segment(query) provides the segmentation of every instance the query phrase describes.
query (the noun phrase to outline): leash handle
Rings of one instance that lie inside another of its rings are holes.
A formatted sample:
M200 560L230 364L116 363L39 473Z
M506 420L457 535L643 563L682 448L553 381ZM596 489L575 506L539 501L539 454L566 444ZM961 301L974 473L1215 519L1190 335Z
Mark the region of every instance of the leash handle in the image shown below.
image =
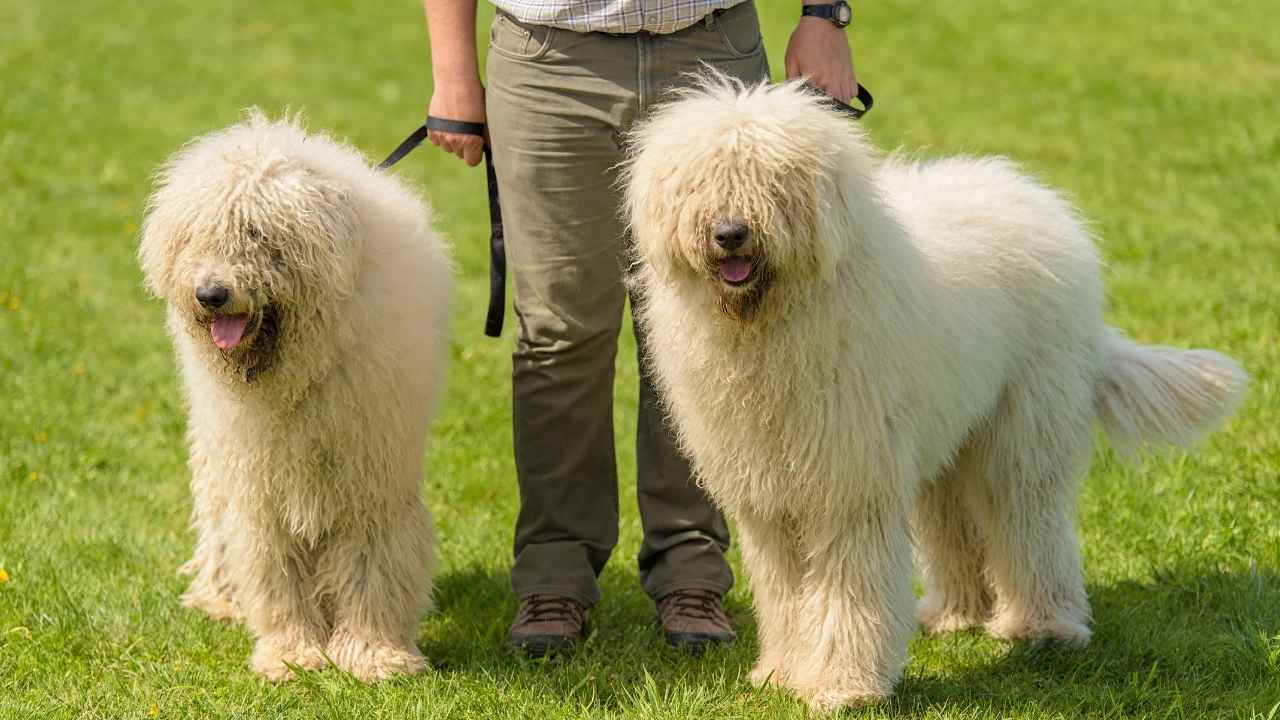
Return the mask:
M407 137L376 167L380 170L384 170L396 164L421 144L428 136L429 131L434 130L445 132L478 136L484 138L486 134L486 127L484 123L453 120L428 116L425 123L416 129ZM485 148L488 152L488 143L486 137Z
M490 220L490 292L484 330L485 335L496 338L501 336L506 304L505 300L506 272L505 242L497 180L490 145L486 136L486 127L484 123L439 118L428 115L425 122L407 137L377 166L379 170L388 169L400 161L423 142L431 130L478 136L485 139L483 153L485 162Z
M856 98L863 107L860 108L847 104L833 98L828 97L827 99L837 112L847 115L854 120L860 119L873 108L874 98L867 88L859 83L857 86Z
M424 127L430 130L483 137L486 133L486 127L485 123L455 120L440 118L428 115Z

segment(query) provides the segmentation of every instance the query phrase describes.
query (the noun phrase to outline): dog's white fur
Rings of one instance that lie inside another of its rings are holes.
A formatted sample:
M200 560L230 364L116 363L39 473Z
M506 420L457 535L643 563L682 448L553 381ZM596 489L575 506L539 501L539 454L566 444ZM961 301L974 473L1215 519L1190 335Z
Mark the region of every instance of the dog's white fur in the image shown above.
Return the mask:
M291 677L290 665L317 669L331 662L366 682L426 667L415 642L417 623L430 604L435 532L420 493L425 433L441 387L451 266L423 203L391 175L372 170L358 153L323 136L309 135L293 120L269 121L255 111L242 123L198 139L173 156L161 172L143 230L139 255L149 288L169 305L167 317L187 395L196 551L183 570L195 576L182 601L217 618L242 619L257 638L250 667L273 680ZM248 337L230 353L219 350L210 337L211 313L196 303L196 286L216 282L232 288L225 311L250 314Z
M945 631L980 625L998 637L1088 642L1090 618L1074 521L1077 488L1090 460L1092 423L1098 417L1118 447L1135 450L1153 442L1191 443L1228 416L1247 384L1243 370L1223 354L1140 346L1104 325L1098 254L1084 224L1067 201L1000 158L960 158L925 163L877 156L860 129L795 84L744 88L714 76L659 110L633 133L625 200L635 244L633 276L653 364L681 442L708 493L737 523L758 617L761 652L752 680L780 683L822 710L889 695L901 674L913 630L912 537L923 559L927 589L917 616L929 631ZM717 272L726 253L711 239L715 225L726 218L745 219L751 237L739 254L753 258L756 282L732 287Z

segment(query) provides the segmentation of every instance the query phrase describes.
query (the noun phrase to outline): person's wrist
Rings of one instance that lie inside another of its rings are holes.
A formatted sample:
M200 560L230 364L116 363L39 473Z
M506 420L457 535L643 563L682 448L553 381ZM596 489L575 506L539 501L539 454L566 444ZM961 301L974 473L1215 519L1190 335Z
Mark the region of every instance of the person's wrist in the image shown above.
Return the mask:
M827 19L814 16L802 16L799 21L800 24L805 24L818 26L819 25L827 27L834 30L842 30Z
M443 72L433 73L433 84L439 88L445 87L457 90L468 89L481 85L478 73L457 72L441 71Z
M434 91L453 105L472 105L483 102L484 93L483 87L478 76L470 77L454 75L446 75L434 80Z
M797 30L802 30L807 34L815 34L821 37L835 37L837 36L846 37L845 29L837 26L827 19L810 16L805 16L800 18L797 24Z
M452 85L479 84L480 78L478 63L474 57L463 57L441 61L433 60L432 69L433 80L437 85L444 84Z

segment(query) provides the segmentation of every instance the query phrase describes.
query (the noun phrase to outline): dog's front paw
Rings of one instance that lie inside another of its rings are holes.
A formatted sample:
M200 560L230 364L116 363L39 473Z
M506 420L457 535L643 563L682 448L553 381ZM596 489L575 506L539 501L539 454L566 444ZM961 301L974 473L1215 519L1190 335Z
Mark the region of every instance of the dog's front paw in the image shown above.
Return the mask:
M985 614L979 611L952 605L943 601L927 597L918 604L917 616L919 623L926 633L937 634L953 632L982 626L986 620Z
M769 658L761 657L750 673L748 679L754 687L759 688L769 685L784 686L787 678L782 668L782 663L776 658Z
M295 676L291 666L312 670L317 670L329 666L322 647L308 643L285 643L269 638L261 638L256 644L249 663L251 669L274 683L290 680Z
M801 664L785 684L816 713L833 713L845 708L859 707L878 703L890 697L893 693L895 681L881 675L859 668L828 665Z
M824 714L832 714L846 708L863 707L883 702L891 695L891 691L884 691L873 689L856 687L842 688L821 688L797 692L801 697L815 713Z
M334 664L364 682L373 683L397 674L415 674L427 669L427 659L415 646L386 641L368 640L344 631L337 631L331 639L327 651Z
M218 592L198 587L194 584L181 596L180 601L183 606L203 612L211 618L220 621L229 621L238 619L241 615L230 592Z
M1091 638L1091 632L1083 613L1063 610L1043 615L1007 609L996 614L986 625L987 632L997 638L1007 640L1054 640L1076 646L1086 646Z

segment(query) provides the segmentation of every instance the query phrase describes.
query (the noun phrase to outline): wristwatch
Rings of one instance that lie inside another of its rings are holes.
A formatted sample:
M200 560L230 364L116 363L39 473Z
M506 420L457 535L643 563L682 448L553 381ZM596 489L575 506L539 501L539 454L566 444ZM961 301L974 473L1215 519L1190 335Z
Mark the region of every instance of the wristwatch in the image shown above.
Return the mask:
M830 4L806 5L802 6L802 17L816 17L829 20L837 27L842 29L850 25L853 15L851 7L845 0L836 0Z

